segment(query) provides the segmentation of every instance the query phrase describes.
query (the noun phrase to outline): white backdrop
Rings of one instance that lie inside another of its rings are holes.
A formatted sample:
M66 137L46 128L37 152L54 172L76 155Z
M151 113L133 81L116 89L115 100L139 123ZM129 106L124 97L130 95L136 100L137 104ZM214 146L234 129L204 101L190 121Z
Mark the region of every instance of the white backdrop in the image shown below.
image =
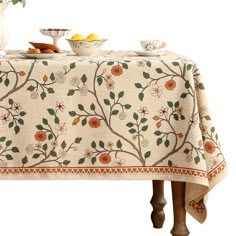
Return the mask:
M221 142L222 148L229 167L229 174L227 178L213 189L209 196L208 207L208 218L202 226L188 215L187 222L192 236L207 235L221 236L234 234L235 216L231 217L230 213L235 214L235 195L233 191L234 170L236 155L234 136L236 132L234 115L236 96L236 75L235 71L236 39L234 35L236 18L234 0L119 0L115 1L103 0L65 0L26 0L28 5L23 9L21 5L9 6L6 14L11 28L11 39L7 49L26 49L30 46L27 41L52 42L50 37L41 36L39 28L72 28L72 34L79 33L86 35L90 33L96 33L109 40L103 49L140 49L139 39L155 38L167 41L168 49L189 57L197 63L201 71L207 92L210 105ZM112 236L125 235L150 236L158 235L163 236L168 235L173 223L170 184L166 182L166 196L168 203L166 207L166 222L163 230L153 229L150 218L151 208L149 202L152 196L151 181L0 181L0 236L70 236L81 235L86 236L95 235ZM66 41L61 38L60 47L64 49L69 49Z

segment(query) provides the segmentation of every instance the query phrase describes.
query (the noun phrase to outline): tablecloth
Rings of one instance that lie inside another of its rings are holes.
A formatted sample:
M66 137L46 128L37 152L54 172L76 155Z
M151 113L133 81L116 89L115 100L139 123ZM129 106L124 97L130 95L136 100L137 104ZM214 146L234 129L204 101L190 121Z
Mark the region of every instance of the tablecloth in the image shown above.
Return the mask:
M226 165L206 97L206 93L199 69L193 61L183 56L167 51L161 51L157 56L143 57L131 51L106 51L99 55L88 57L78 57L72 53L55 58L41 59L26 59L19 54L13 52L4 57L0 58L0 179L112 179L157 180L182 181L186 182L186 210L201 223L206 217L205 196L226 174Z

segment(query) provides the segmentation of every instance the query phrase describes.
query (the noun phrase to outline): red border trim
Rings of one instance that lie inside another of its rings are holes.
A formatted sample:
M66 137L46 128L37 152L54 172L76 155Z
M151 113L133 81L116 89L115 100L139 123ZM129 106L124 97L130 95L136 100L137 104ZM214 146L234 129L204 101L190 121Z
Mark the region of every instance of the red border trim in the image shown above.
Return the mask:
M199 203L197 203L197 202L193 200L189 202L189 206L195 211L199 214L204 214L206 212L206 208L203 202L202 201Z
M142 167L138 166L128 167L36 167L32 168L20 167L4 167L0 168L0 174L8 175L25 174L143 174L141 173L148 174L171 174L188 176L206 178L210 181L223 171L226 167L225 161L223 161L215 168L208 173L204 171L196 169L176 167L168 167L164 166L152 167Z
M222 162L208 173L208 180L211 181L213 179L222 172L226 169L226 163L227 162L223 161Z

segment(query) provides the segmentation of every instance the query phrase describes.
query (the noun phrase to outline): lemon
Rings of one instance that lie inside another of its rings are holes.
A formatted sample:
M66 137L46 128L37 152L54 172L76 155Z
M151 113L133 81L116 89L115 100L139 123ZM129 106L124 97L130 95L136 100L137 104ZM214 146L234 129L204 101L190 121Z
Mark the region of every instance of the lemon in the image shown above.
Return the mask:
M96 34L92 33L88 35L86 39L88 41L96 40L100 40L100 37Z
M85 38L80 34L74 34L71 38L71 40L84 40Z

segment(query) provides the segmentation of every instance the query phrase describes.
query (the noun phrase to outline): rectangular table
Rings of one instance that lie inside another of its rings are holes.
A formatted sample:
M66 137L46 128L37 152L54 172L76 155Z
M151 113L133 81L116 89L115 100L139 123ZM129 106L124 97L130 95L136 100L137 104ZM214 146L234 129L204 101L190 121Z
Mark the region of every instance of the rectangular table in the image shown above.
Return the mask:
M208 106L204 85L198 67L192 60L168 51L163 51L156 57L141 57L130 51L108 51L98 56L92 57L79 57L72 54L45 59L26 59L16 52L0 58L0 179L133 179L138 180L142 179L153 180L154 188L161 192L162 180L184 182L185 208L192 216L200 222L204 222L206 215L205 196L226 174L226 166L218 138Z

